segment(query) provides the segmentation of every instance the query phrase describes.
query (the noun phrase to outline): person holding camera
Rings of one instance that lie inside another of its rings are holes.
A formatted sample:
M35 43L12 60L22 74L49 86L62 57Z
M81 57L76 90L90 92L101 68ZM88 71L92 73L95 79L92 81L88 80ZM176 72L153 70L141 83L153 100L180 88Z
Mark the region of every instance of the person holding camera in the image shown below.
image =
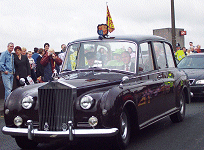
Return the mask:
M42 66L43 64L44 68L44 80L45 82L50 81L52 81L53 80L52 75L54 72L54 70L56 70L58 74L60 70L59 66L62 64L62 61L55 53L54 49L50 48L48 50L43 56L40 62Z

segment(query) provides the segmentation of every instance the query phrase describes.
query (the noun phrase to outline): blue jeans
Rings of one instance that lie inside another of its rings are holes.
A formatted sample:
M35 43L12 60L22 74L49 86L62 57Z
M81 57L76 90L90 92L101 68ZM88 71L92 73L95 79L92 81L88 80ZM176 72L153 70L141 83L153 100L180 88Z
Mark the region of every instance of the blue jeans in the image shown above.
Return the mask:
M7 75L4 73L2 73L2 78L5 90L5 102L7 98L11 92L12 88L13 88L13 77L14 79L13 74L8 73Z

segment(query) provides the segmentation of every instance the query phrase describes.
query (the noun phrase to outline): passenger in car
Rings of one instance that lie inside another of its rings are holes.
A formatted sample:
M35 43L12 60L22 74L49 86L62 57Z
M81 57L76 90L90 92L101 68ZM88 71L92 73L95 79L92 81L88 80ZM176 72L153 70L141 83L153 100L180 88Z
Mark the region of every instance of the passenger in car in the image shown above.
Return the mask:
M122 69L122 68L124 64L124 63L121 59L121 55L124 51L124 49L116 49L113 53L113 59L106 63L108 64L106 66L111 69Z
M86 58L88 63L88 67L93 67L94 63L94 62L96 59L96 53L94 52L87 52L85 55Z
M123 66L123 70L128 71L134 72L135 70L135 63L131 62L131 57L128 51L124 51L121 55L122 60L124 64Z

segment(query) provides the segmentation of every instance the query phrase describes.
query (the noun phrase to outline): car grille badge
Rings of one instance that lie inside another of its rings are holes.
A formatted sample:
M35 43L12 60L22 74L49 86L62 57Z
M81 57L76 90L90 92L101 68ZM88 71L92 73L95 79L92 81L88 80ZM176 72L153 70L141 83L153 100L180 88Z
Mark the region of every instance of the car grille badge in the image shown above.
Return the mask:
M49 126L47 122L45 122L44 126L44 130L47 131L49 130Z
M65 131L66 131L68 127L66 123L62 123L62 130Z

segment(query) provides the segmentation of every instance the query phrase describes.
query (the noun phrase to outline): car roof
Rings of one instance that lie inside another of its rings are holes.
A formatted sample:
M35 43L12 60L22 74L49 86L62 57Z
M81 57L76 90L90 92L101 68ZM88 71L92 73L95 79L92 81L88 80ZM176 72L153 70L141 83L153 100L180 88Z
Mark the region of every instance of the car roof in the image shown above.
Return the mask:
M195 57L199 56L204 57L204 53L193 53L187 56L188 57Z
M101 41L110 40L114 39L115 40L121 40L134 41L136 43L141 43L145 41L161 41L170 42L168 41L164 38L159 36L151 35L120 35L118 36L111 36L107 38L102 38ZM73 43L81 41L99 40L100 40L99 36L95 37L88 38L80 39L79 39L72 42Z

